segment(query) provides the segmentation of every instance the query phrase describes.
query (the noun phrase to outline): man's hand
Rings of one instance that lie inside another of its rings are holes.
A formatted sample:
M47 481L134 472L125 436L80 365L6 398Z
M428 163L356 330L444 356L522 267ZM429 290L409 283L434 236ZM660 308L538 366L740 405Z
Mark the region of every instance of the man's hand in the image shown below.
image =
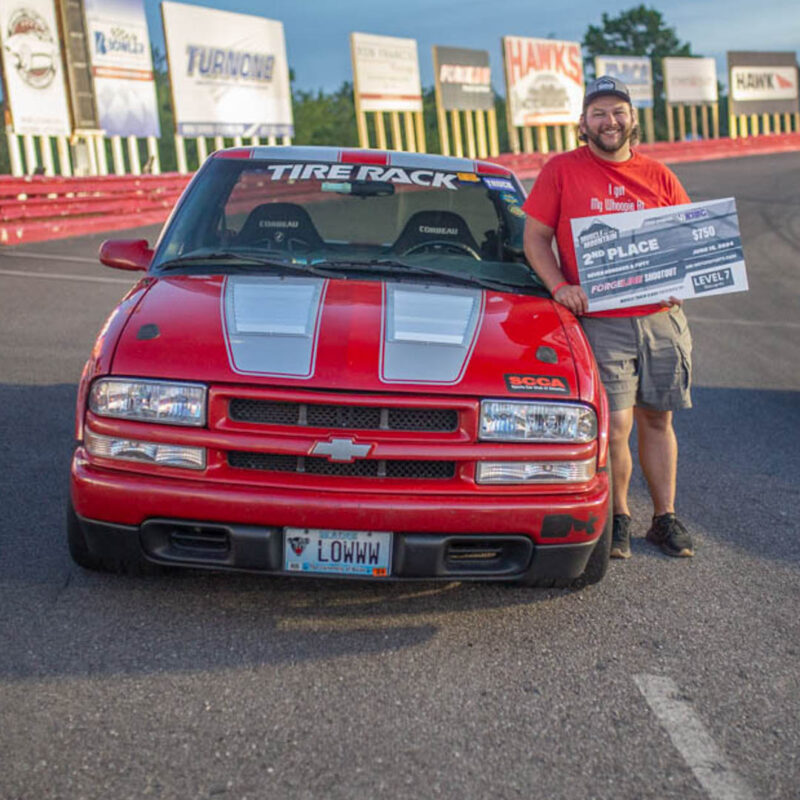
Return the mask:
M681 299L671 296L666 300L661 300L659 305L666 307L681 306L683 301Z
M568 308L572 313L578 316L582 315L588 312L588 298L584 291L580 286L567 284L560 287L553 296L554 300Z

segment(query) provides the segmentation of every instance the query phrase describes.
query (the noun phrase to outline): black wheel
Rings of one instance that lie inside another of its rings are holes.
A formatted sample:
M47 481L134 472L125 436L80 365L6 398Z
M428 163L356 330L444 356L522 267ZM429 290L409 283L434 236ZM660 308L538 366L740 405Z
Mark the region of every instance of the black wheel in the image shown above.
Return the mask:
M148 561L140 554L127 554L114 558L100 558L91 553L87 545L85 536L70 499L67 506L66 516L67 540L70 554L74 562L81 567L87 570L119 574L140 575L152 575L162 573L162 568Z

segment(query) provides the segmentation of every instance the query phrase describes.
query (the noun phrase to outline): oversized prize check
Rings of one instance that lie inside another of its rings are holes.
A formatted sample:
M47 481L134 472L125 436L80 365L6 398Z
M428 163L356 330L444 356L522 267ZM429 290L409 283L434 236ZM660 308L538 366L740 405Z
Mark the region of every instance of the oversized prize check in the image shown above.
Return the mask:
M588 298L590 312L656 303L669 297L688 298L748 290L748 286L735 199L726 198L681 205L571 219L571 225L580 282Z

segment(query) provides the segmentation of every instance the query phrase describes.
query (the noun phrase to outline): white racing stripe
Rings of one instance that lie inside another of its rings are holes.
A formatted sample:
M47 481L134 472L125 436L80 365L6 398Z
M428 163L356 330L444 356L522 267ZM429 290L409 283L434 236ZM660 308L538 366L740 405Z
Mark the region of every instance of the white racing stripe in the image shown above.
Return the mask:
M15 277L31 278L55 280L76 281L99 283L119 284L128 286L132 286L136 281L136 279L127 280L123 279L90 276L72 275L26 271L6 270L0 269L0 275Z
M690 703L681 698L678 688L669 677L643 674L634 676L635 683L667 732L674 745L692 771L695 777L712 800L755 800L755 796L733 769L692 709Z

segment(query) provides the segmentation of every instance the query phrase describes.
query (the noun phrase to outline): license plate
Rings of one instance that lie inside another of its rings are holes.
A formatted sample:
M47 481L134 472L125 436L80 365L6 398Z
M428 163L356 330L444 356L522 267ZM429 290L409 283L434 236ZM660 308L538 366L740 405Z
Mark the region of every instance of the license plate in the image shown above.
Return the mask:
M391 569L392 533L387 532L329 530L324 529L284 528L284 570L310 574L333 574L384 577L389 576Z

